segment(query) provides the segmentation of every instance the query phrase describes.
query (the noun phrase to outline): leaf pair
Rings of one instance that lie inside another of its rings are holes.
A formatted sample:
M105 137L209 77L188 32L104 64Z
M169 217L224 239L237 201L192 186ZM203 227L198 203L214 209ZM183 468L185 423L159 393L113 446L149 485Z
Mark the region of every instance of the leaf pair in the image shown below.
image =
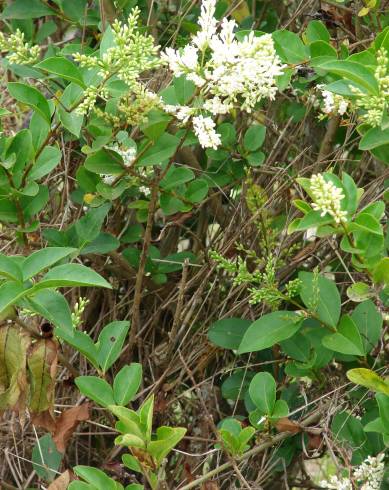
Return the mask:
M72 346L87 358L95 368L100 370L104 373L110 368L120 355L123 345L129 329L130 321L114 321L105 326L100 333L98 340L95 344L90 336L86 333L75 329L71 331L60 329L56 329L56 334L62 339Z
M81 393L102 406L107 407L113 405L120 405L125 406L134 398L139 388L142 378L142 366L136 362L129 365L125 365L114 378L113 388L104 380L95 376L81 376L76 378L75 382Z

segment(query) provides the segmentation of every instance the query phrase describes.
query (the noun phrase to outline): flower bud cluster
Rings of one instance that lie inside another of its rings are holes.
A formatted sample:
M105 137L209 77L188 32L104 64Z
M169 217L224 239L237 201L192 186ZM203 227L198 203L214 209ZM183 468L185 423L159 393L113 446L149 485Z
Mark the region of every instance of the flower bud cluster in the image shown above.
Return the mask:
M341 209L341 202L344 198L343 190L335 185L330 181L326 181L321 173L311 176L310 183L310 188L313 198L313 202L312 206L315 211L320 211L322 217L328 214L332 216L337 224L346 221L347 216L347 212Z
M17 29L16 32L7 37L0 31L0 51L8 52L7 58L10 63L24 65L37 63L40 55L40 46L30 46L30 43L25 42L24 33Z

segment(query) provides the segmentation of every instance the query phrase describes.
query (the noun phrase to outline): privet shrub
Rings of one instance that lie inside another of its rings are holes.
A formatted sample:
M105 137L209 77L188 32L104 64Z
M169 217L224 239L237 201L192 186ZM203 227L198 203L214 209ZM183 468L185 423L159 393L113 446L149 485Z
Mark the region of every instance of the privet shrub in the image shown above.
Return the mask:
M386 489L385 465L389 434L389 388L388 373L389 237L385 216L389 178L389 3L384 0L303 2L269 1L138 2L134 0L14 0L2 3L0 43L2 75L0 157L0 318L0 409L2 413L2 488L115 489L282 489Z

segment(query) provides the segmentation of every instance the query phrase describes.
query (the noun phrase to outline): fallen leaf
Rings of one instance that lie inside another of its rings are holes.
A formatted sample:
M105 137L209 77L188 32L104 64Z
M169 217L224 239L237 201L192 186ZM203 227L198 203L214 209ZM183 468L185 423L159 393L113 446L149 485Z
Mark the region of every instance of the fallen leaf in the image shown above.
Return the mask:
M74 478L72 473L70 470L66 470L48 486L48 490L65 490L67 489L69 484Z
M302 431L302 430L301 426L297 423L285 417L286 418L280 418L276 424L276 428L278 432L289 432L295 434L296 434Z
M68 442L79 423L89 419L89 403L86 403L79 405L65 411L56 419L55 424L55 430L53 435L53 439L55 443L57 448L59 452L64 452Z

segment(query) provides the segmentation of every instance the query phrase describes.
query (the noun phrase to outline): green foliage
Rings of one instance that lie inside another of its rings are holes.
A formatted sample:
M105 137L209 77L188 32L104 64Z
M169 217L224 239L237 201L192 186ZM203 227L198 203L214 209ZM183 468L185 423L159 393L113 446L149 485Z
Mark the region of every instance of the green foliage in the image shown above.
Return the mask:
M214 485L237 487L245 480L270 487L326 486L314 476L310 477L295 463L330 451L340 472L329 481L328 488L379 488L389 442L389 385L387 377L389 282L389 235L387 221L389 145L389 18L384 2L366 0L356 7L347 1L330 2L316 14L297 2L213 2L184 6L163 2L60 0L15 0L2 4L0 42L2 78L0 130L0 411L11 410L32 422L23 426L23 440L35 442L30 452L15 439L13 444L24 457L15 469L3 471L4 485L9 476L19 488L30 460L31 485L48 486L62 469L73 468L77 480L60 483L71 489L131 490L194 487L196 478L220 478ZM79 405L80 394L96 406L86 423L96 423L88 438L77 430L77 450L62 451L81 420L72 420L62 406ZM253 451L262 452L264 440L270 463L262 474L255 458L240 465ZM208 456L192 464L176 449L188 432L183 453L197 451ZM110 434L116 430L115 443L126 449L119 464ZM363 474L374 463L377 482ZM212 417L213 436L208 433L203 417ZM235 459L245 478L235 476Z

